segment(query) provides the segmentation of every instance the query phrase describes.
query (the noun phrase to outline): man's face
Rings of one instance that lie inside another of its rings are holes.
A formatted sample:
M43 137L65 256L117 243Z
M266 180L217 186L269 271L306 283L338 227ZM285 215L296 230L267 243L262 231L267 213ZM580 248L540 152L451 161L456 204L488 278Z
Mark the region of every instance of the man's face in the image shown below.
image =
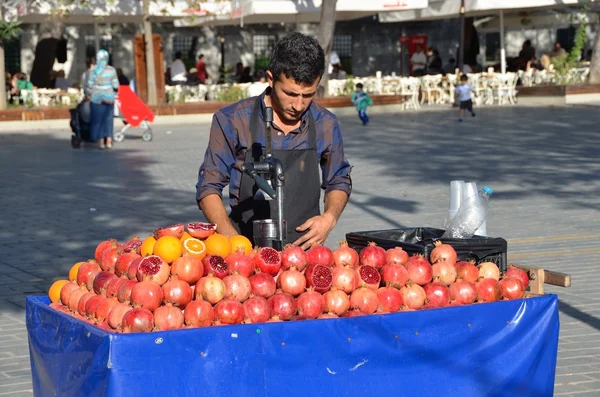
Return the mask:
M318 79L310 85L300 84L293 79L289 78L282 74L278 80L274 81L273 76L269 70L267 76L269 85L272 89L271 94L272 107L282 121L287 122L297 122L301 118L303 114L310 105L316 94L320 79Z

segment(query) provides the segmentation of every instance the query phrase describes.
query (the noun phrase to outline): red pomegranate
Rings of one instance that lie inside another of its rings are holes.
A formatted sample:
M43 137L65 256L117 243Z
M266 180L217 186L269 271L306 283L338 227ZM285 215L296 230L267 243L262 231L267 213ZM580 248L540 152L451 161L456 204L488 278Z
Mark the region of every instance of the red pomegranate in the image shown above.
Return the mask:
M149 332L153 330L154 324L154 318L152 312L146 309L141 309L135 308L125 313L122 319L122 329L123 333L130 333Z
M199 239L206 239L216 231L218 225L214 224L201 222L197 222L195 223L188 223L186 226L187 232L193 237Z
M119 303L116 298L105 298L101 300L97 306L93 316L96 322L97 323L101 323L105 321L108 317L111 310L115 306Z
M444 261L452 265L456 264L457 258L457 254L455 250L450 244L445 244L440 240L434 242L435 248L431 251L430 256L430 263L433 264Z
M296 245L292 244L287 244L281 253L281 270L288 270L291 266L295 267L298 271L302 272L308 264L308 256L306 252L300 247Z
M141 308L153 311L160 306L163 299L163 291L160 285L157 284L150 281L141 281L133 286L131 292L131 303L134 308Z
M230 272L232 275L236 272L241 275L248 278L254 273L254 266L252 258L245 254L244 248L239 248L236 252L232 253L225 258L225 260L229 266Z
M504 275L504 278L515 277L519 279L522 283L526 290L529 285L529 278L528 273L524 270L517 267L512 264L508 266L508 269Z
M460 261L456 263L455 267L457 271L457 280L464 280L473 283L475 283L479 277L479 271L473 262Z
M508 300L520 299L524 296L525 288L523 284L519 278L515 277L506 277L499 281L499 283L502 293L502 297Z
M154 230L154 236L157 241L160 237L167 236L171 236L175 237L179 239L183 236L184 229L184 225L182 224L177 224L173 225L164 227Z
M340 317L335 314L330 312L328 313L323 313L316 319L329 319L338 318Z
M295 315L297 310L297 306L296 301L292 295L285 293L278 293L267 299L271 310L272 316L278 316L279 319L284 320L290 320Z
M438 281L447 286L455 282L457 277L457 271L454 265L450 262L446 260L441 260L432 265L432 271L433 281Z
M477 282L476 286L477 294L477 302L494 302L500 300L502 297L502 290L497 280L490 278L484 278Z
M68 306L69 296L70 298L71 293L79 288L77 284L71 282L66 284L61 288L60 295L60 301L63 305Z
M244 309L243 304L231 298L226 298L215 305L214 310L215 318L215 322L222 325L229 324L241 324L244 319Z
M189 284L193 284L197 283L200 278L204 275L204 265L202 261L199 257L188 255L184 255L174 260L171 266L171 275L176 276L181 280L186 282Z
M323 295L324 303L324 311L326 312L335 314L337 318L349 309L350 302L348 295L344 291L336 289L332 289Z
M88 300L95 296L98 296L94 293L92 292L88 292L82 296L79 301L77 310L80 315L82 316L86 316L85 308L85 304L86 306Z
M131 299L131 291L134 285L138 283L136 280L126 280L125 282L121 283L117 292L117 298L120 303L129 303Z
M348 294L352 293L353 291L359 287L360 283L359 276L356 270L352 266L348 265L349 266L335 266L333 269L333 278L332 287L340 290Z
M138 267L137 276L138 281L150 281L161 286L169 280L170 272L170 266L160 257L156 255L152 255L143 258Z
M400 290L401 295L402 294L404 305L411 309L416 310L421 308L425 304L426 294L424 290L421 286L417 284L413 284L409 282L409 283Z
M253 258L254 267L262 272L275 276L279 273L281 266L281 257L280 253L276 250L270 247L261 247L255 254Z
M168 303L163 306L158 307L153 313L154 317L154 330L159 331L176 330L182 328L184 323L184 315L181 309L172 305Z
M475 285L468 281L464 280L462 281L458 281L451 285L449 289L451 302L457 302L462 305L473 304L477 298L477 291Z
M407 252L400 247L397 247L386 250L386 264L405 265L408 260L409 256Z
M230 274L230 270L228 265L224 258L218 255L209 255L204 258L203 262L204 266L204 275L212 274L216 277L223 279Z
M130 264L127 271L127 278L130 280L136 280L137 282L137 274L139 266L143 258L140 255L140 257L133 260Z
M363 248L360 252L359 259L360 257L360 265L367 265L372 266L378 269L382 268L386 263L386 252L384 248L377 246L376 242L369 242L367 247Z
M68 302L68 306L72 313L78 313L78 305L81 298L85 295L89 293L89 292L86 287L82 286L81 286L76 289L69 295Z
M108 323L111 328L116 330L120 328L122 324L123 316L129 311L134 309L128 304L124 303L119 303L113 307L110 312L108 318Z
M448 288L444 283L438 282L433 282L423 287L426 295L425 306L424 308L439 308L444 307L448 305L450 301L450 292ZM437 263L443 263L442 261Z
M226 289L226 295L242 303L247 300L250 296L251 292L251 284L248 278L239 274L233 274L228 276L223 279Z
M104 241L99 244L98 245L95 250L95 255L94 257L97 263L100 263L103 251L108 248L114 244L118 244L117 240L113 238L111 238Z
M341 316L339 317L344 318L355 317L364 316L365 314L359 310L349 310Z
M126 253L134 253L140 255L141 247L141 246L143 242L138 236L134 236L133 238L126 243L123 247L123 252Z
M129 281L121 278L116 278L112 279L109 283L106 292L106 296L110 298L115 297L117 297L118 290L120 287L122 283Z
M333 259L335 266L343 266L356 267L359 262L359 256L358 252L354 249L348 246L348 243L345 241L341 241L338 248L333 251Z
M98 273L94 279L93 284L93 288L94 292L98 295L106 296L106 294L109 284L112 280L117 279L118 281L118 277L114 273L106 271L101 271L103 272Z
M192 299L193 297L192 289L188 283L180 279L176 276L171 276L170 280L162 285L163 295L163 302L172 304L174 306L183 310ZM155 317L155 323L156 321L156 315Z
M278 277L277 284L283 292L288 293L295 297L296 297L303 293L306 289L307 281L303 274L294 267L292 267L287 270L283 271Z
M297 310L299 315L302 316L313 319L317 318L319 315L323 313L324 307L324 300L323 295L311 289L309 289L300 295L297 299Z
M309 265L314 264L319 264L327 266L332 266L334 262L333 255L332 251L327 247L320 245L313 245L310 250L307 251L308 263Z
M359 311L365 314L372 314L376 311L379 306L379 302L377 294L374 290L364 287L360 287L351 294L350 299L350 307Z
M384 285L393 287L397 288L401 288L405 285L408 280L408 272L405 266L398 264L394 262L389 262L381 268L381 273L382 281Z
M322 264L312 263L306 269L304 274L308 287L313 288L316 292L320 293L324 293L328 291L331 287L333 282L333 273L331 267Z
M95 313L96 309L101 301L105 299L103 296L97 295L94 294L94 296L88 299L85 305L84 315L90 319L92 319Z
M263 323L268 321L271 317L271 309L267 300L260 296L254 296L244 302L244 323Z
M478 265L479 273L479 277L480 279L484 279L489 278L498 281L500 277L500 272L498 267L495 263L491 262L483 262Z
M116 262L114 271L116 275L120 277L127 276L129 267L135 259L141 258L141 256L134 252L130 252L128 253L122 253L118 258Z
M205 327L210 326L213 320L214 316L214 311L212 305L208 302L200 299L190 302L186 307L184 313L184 318L185 324L189 327Z
M252 275L249 279L251 285L251 289L252 293L263 298L267 299L274 295L276 291L276 283L274 279L271 275L264 273L259 273Z
M381 281L381 277L377 269L370 265L361 265L357 271L359 278L361 287L366 287L375 291L380 287Z
M110 246L102 252L101 259L99 263L103 271L107 271L114 272L116 263L118 259L122 252L120 250L120 246L115 243Z
M419 255L416 259L413 260L409 259L406 265L408 273L409 278L409 282L422 286L427 284L432 281L433 273L432 267L429 263L424 257ZM410 258L415 258L414 256Z
M209 275L200 279L196 285L196 297L200 297L214 305L220 301L225 297L226 293L226 287L224 282L219 278L209 274Z
M93 260L91 260L85 263L84 263L79 267L76 281L77 285L87 285L87 281L90 274L96 272L100 272L101 269L97 262Z
M94 283L96 276L102 271L96 271L89 273L88 278L86 282L86 286L89 292L94 292Z
M378 312L385 313L393 313L399 311L403 303L403 299L402 295L398 289L389 286L379 288L376 292L378 298L379 306Z

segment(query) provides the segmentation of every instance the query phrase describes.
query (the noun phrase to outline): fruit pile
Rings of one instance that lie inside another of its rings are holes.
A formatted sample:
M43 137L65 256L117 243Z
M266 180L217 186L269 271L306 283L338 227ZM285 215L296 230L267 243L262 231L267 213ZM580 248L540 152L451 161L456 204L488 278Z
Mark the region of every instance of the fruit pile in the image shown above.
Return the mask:
M196 222L185 227L181 224L159 229L143 241L136 237L122 245L112 238L97 245L94 259L76 263L69 273L69 280L57 280L50 289L51 307L109 331L129 333L234 324L346 317L443 307L522 298L529 283L527 272L513 266L502 277L495 263L457 262L456 251L449 245L437 242L428 259L421 255L410 255L399 247L386 250L372 243L358 252L343 242L333 251L323 246L316 246L305 252L299 246L288 245L281 252L269 247L252 248L251 242L243 236L226 237L215 232L216 225Z

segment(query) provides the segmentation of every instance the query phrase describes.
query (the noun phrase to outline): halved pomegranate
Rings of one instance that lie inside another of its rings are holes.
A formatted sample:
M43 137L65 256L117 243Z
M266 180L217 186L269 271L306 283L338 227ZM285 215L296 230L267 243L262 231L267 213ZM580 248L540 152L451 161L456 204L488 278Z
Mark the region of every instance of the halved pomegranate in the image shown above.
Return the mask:
M173 236L179 239L180 238L182 237L184 230L184 225L182 224L177 224L173 225L164 227L154 230L154 237L157 239L164 236Z
M196 222L194 223L189 223L186 227L187 231L192 237L200 239L205 239L216 232L217 226L216 224L200 222Z

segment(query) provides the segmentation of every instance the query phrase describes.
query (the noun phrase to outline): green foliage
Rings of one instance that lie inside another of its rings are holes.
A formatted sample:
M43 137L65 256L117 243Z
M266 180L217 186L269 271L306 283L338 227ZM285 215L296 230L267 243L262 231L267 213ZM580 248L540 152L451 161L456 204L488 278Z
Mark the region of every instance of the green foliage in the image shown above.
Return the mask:
M581 20L575 35L572 49L569 53L559 56L554 57L551 59L551 63L554 67L555 73L555 83L560 84L565 84L580 83L575 74L571 72L571 70L578 67L580 62L580 59L584 50L587 37L586 32L586 24L584 20Z
M219 92L216 96L215 100L222 102L236 102L243 99L247 97L247 92L239 86L235 85L230 85Z
M576 64L579 60L585 47L587 37L586 32L586 24L582 20L576 32L574 40L574 45L569 54L567 59L567 63L571 66Z
M17 38L22 31L21 26L20 28L21 22L19 21L0 21L0 38L2 41L6 41Z
M355 90L355 84L353 76L349 75L347 75L345 83L343 89L343 93L341 93L345 96L352 96Z

